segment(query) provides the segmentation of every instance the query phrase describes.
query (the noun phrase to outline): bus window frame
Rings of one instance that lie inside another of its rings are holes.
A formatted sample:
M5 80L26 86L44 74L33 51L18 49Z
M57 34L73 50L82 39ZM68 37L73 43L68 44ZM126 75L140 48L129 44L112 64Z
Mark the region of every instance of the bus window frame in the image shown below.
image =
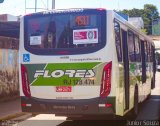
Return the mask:
M151 44L152 43L148 42L149 46L148 48L149 52L148 58L149 56L149 62L152 62L152 58L150 57L152 57L151 50Z
M122 46L121 33L121 29L120 24L115 18L114 20L114 28L115 38L115 42L117 55L118 62L122 62ZM120 55L118 53L118 49L116 41L116 35L115 28L115 24L116 22L119 28L119 43ZM120 57L119 58L119 56L120 56Z

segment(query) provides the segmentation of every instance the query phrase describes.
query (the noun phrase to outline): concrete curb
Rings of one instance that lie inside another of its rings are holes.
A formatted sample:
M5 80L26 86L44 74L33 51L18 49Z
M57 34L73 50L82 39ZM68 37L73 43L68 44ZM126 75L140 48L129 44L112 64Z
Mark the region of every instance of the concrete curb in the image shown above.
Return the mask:
M22 116L28 113L23 112L20 112L18 113L14 113L16 114L9 115L2 117L0 117L0 121L10 120L14 118Z

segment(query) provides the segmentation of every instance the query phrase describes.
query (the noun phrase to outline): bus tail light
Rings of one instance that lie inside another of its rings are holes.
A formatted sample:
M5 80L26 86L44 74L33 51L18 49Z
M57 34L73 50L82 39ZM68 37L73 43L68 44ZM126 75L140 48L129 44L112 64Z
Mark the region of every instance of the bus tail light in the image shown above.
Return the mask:
M21 65L21 74L22 82L22 86L23 92L26 97L31 97L30 89L29 84L28 75L27 74L27 70L25 66L23 65Z
M102 97L107 97L109 95L111 88L111 74L112 66L112 62L109 62L103 69L102 77L101 81L100 96L100 97L104 98Z

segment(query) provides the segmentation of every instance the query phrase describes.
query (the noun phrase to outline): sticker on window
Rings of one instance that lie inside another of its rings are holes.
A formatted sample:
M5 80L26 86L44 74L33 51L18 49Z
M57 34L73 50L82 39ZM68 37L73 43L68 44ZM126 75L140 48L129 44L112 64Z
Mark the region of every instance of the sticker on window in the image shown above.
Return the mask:
M41 36L31 36L30 39L30 45L41 45Z
M98 29L82 29L78 30L73 30L73 44L87 44L98 43Z

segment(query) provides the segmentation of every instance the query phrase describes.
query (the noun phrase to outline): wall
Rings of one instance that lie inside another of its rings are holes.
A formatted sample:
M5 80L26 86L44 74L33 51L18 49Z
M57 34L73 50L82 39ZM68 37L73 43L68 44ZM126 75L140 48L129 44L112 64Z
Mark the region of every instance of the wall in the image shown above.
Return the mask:
M19 96L19 92L18 75L18 49L19 41L18 39L5 37L0 36L0 102L3 101L7 100L12 99Z

